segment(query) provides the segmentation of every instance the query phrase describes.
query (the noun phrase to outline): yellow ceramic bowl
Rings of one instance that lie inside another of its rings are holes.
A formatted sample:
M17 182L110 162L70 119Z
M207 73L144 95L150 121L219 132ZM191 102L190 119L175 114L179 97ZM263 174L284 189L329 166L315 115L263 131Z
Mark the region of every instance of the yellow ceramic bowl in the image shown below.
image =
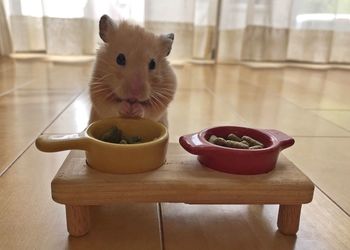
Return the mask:
M88 165L97 170L110 173L120 174L137 173L149 171L161 167L165 162L169 135L166 127L159 123L146 119L109 118L94 122L86 129L82 132L77 134L53 135L42 135L36 139L36 145L39 150L46 152L54 152L74 149L85 150ZM117 126L127 136L140 136L145 142L134 144L117 144L105 142L98 139L104 133L113 126Z

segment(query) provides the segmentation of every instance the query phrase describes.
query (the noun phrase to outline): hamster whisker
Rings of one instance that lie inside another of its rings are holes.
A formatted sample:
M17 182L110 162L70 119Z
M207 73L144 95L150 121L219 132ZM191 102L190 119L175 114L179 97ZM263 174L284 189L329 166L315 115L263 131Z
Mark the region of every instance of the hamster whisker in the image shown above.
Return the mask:
M92 80L98 82L102 81L111 76L113 75L109 73L109 74L104 75L100 77L93 77Z
M172 94L176 92L172 89L168 88L163 87L165 88L153 87L153 90L160 92L164 92L171 93Z
M101 84L99 85L91 85L90 88L92 90L110 90L112 89L108 86L103 85L105 84Z
M170 90L168 89L154 88L153 86L152 91L161 93L164 92L170 92Z
M163 97L170 98L172 95L173 97L173 92L169 92L157 91L153 91L154 94L155 92L155 94Z
M106 84L94 82L95 83L91 83L88 85L92 88L111 88L108 86L106 86Z
M172 91L174 92L175 90L169 86L163 85L153 85L152 88L155 89L159 90Z
M158 106L159 105L158 102L157 98L153 95L151 94L150 98L149 99L151 103L152 104L154 105L152 106Z
M111 88L102 86L91 86L90 88L91 92L102 91L112 91Z
M153 100L156 105L158 109L162 109L160 108L164 106L164 105L162 101L158 96L154 95L151 96L151 100Z
M105 77L93 78L91 80L91 84L106 84L102 82L110 76L103 76Z
M92 88L91 87L90 92L91 94L96 95L107 93L113 93L114 95L113 90L112 92L110 88L97 88L99 89L95 88L94 89Z
M106 92L101 92L99 93L95 93L94 96L97 97L104 99L106 99L106 95L107 97L110 93L107 94Z
M91 90L91 93L94 94L105 93L111 90L107 89L100 89L98 90Z
M155 108L156 110L160 110L159 104L158 104L157 100L152 97L150 100L151 107Z
M100 90L102 91L98 91L90 92L94 95L97 96L101 96L103 100L111 101L112 99L112 101L116 99L115 94L112 92L108 92L108 94L106 90Z
M105 96L105 100L114 100L115 98L115 96L113 92L110 92L109 94Z
M155 95L156 96L167 99L171 97L171 94L170 96L165 93L155 91L153 92Z
M167 102L166 99L167 101L168 97L160 94L156 94L154 95L162 104Z

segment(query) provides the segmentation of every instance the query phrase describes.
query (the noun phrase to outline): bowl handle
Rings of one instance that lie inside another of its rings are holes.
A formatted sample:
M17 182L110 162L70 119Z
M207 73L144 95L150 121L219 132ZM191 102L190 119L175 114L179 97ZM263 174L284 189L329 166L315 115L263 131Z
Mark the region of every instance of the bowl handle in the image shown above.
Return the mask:
M37 148L41 151L46 152L54 152L68 150L76 149L83 150L87 150L89 145L90 139L84 135L84 132L80 133L68 134L45 134L41 135L37 138L35 143Z
M192 134L184 135L179 138L179 142L182 147L187 151L192 154L197 155L203 154L204 153L211 149L215 149L215 148L209 145L202 142L199 138L198 133L194 133Z
M295 141L293 138L282 132L277 130L271 129L264 129L266 130L262 130L262 131L271 135L275 137L279 142L279 143L281 150L282 150L289 147L293 145Z

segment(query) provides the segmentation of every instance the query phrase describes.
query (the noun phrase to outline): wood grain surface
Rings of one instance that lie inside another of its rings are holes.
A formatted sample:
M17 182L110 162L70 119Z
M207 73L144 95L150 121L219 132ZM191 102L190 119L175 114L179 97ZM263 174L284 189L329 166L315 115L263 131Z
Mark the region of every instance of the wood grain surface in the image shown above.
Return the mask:
M197 160L195 156L188 153L177 143L171 143L168 148L167 163L157 170L141 174L117 175L104 173L94 170L87 166L84 151L75 151L70 154L52 182L52 195L54 200L63 204L80 205L94 205L107 204L115 202L172 202L222 204L295 204L307 203L312 200L314 186L311 181L287 159L281 155L275 169L267 174L247 176L222 173L202 166Z

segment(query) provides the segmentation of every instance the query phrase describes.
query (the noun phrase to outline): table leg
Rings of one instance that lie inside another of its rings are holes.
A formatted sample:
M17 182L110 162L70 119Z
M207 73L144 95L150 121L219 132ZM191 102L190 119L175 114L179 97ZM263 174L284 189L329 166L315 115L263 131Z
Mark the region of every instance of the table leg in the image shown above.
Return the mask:
M282 233L286 235L295 235L297 232L299 228L300 215L301 211L302 204L298 204L296 205L280 205L279 208L277 225L281 233Z
M82 236L88 233L90 226L90 219L89 206L78 206L66 205L66 212L67 228L70 235L78 237L78 236Z

